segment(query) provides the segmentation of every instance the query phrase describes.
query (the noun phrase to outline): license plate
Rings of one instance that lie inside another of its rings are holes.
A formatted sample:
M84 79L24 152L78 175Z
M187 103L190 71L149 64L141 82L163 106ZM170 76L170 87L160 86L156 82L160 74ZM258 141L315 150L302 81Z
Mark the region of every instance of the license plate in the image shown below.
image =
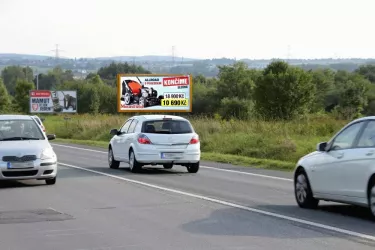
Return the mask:
M182 158L182 153L162 153L161 156L162 159L178 159Z
M33 168L34 166L33 162L24 162L20 163L16 162L8 162L7 164L7 168L10 169L24 169Z

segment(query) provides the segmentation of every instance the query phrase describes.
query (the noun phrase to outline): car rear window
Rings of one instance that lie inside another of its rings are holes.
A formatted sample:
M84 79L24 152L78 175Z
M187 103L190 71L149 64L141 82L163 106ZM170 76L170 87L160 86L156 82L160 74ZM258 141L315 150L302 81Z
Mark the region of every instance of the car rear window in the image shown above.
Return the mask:
M193 133L193 129L191 125L188 121L180 120L154 120L152 121L147 121L143 123L142 130L143 133L168 134L182 134Z

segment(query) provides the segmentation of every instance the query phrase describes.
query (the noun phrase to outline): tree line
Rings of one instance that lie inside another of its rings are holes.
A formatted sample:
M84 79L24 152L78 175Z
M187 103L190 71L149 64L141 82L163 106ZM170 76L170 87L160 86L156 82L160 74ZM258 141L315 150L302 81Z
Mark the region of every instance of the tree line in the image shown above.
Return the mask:
M230 65L224 65L218 66L218 77L209 78L199 75L193 75L193 115L217 116L227 119L235 118L240 119L292 119L302 115L314 113L329 113L340 119L352 119L359 116L375 114L375 65L369 64L362 65L354 71L334 70L328 68L309 70L289 65L286 61L275 60L262 70L249 68L246 63L236 62ZM91 73L84 79L74 79L72 72L58 67L45 74L38 74L38 89L55 90L77 90L78 98L78 113L108 113L112 114L117 113L117 103L116 77L118 73L132 73L147 74L152 73L140 66L126 63L113 63L101 68L95 73ZM30 67L8 66L1 72L0 87L0 113L19 112L27 113L29 109L29 90L36 89L36 79Z

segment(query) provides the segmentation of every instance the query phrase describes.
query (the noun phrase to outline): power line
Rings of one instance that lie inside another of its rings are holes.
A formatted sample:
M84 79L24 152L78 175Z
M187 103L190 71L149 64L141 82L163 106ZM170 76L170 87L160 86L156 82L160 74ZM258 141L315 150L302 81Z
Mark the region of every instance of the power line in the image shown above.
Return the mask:
M59 49L59 44L56 44L55 47L55 49L50 51L55 52L55 59L57 63L60 57L60 52L62 52L64 51Z

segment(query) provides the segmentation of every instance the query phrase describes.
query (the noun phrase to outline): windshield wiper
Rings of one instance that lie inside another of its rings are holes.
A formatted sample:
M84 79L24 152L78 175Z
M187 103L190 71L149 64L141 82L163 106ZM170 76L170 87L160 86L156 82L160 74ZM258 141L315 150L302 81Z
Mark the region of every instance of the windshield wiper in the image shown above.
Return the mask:
M40 140L40 138L28 137L10 137L6 138L0 138L0 141L6 141L21 140Z

